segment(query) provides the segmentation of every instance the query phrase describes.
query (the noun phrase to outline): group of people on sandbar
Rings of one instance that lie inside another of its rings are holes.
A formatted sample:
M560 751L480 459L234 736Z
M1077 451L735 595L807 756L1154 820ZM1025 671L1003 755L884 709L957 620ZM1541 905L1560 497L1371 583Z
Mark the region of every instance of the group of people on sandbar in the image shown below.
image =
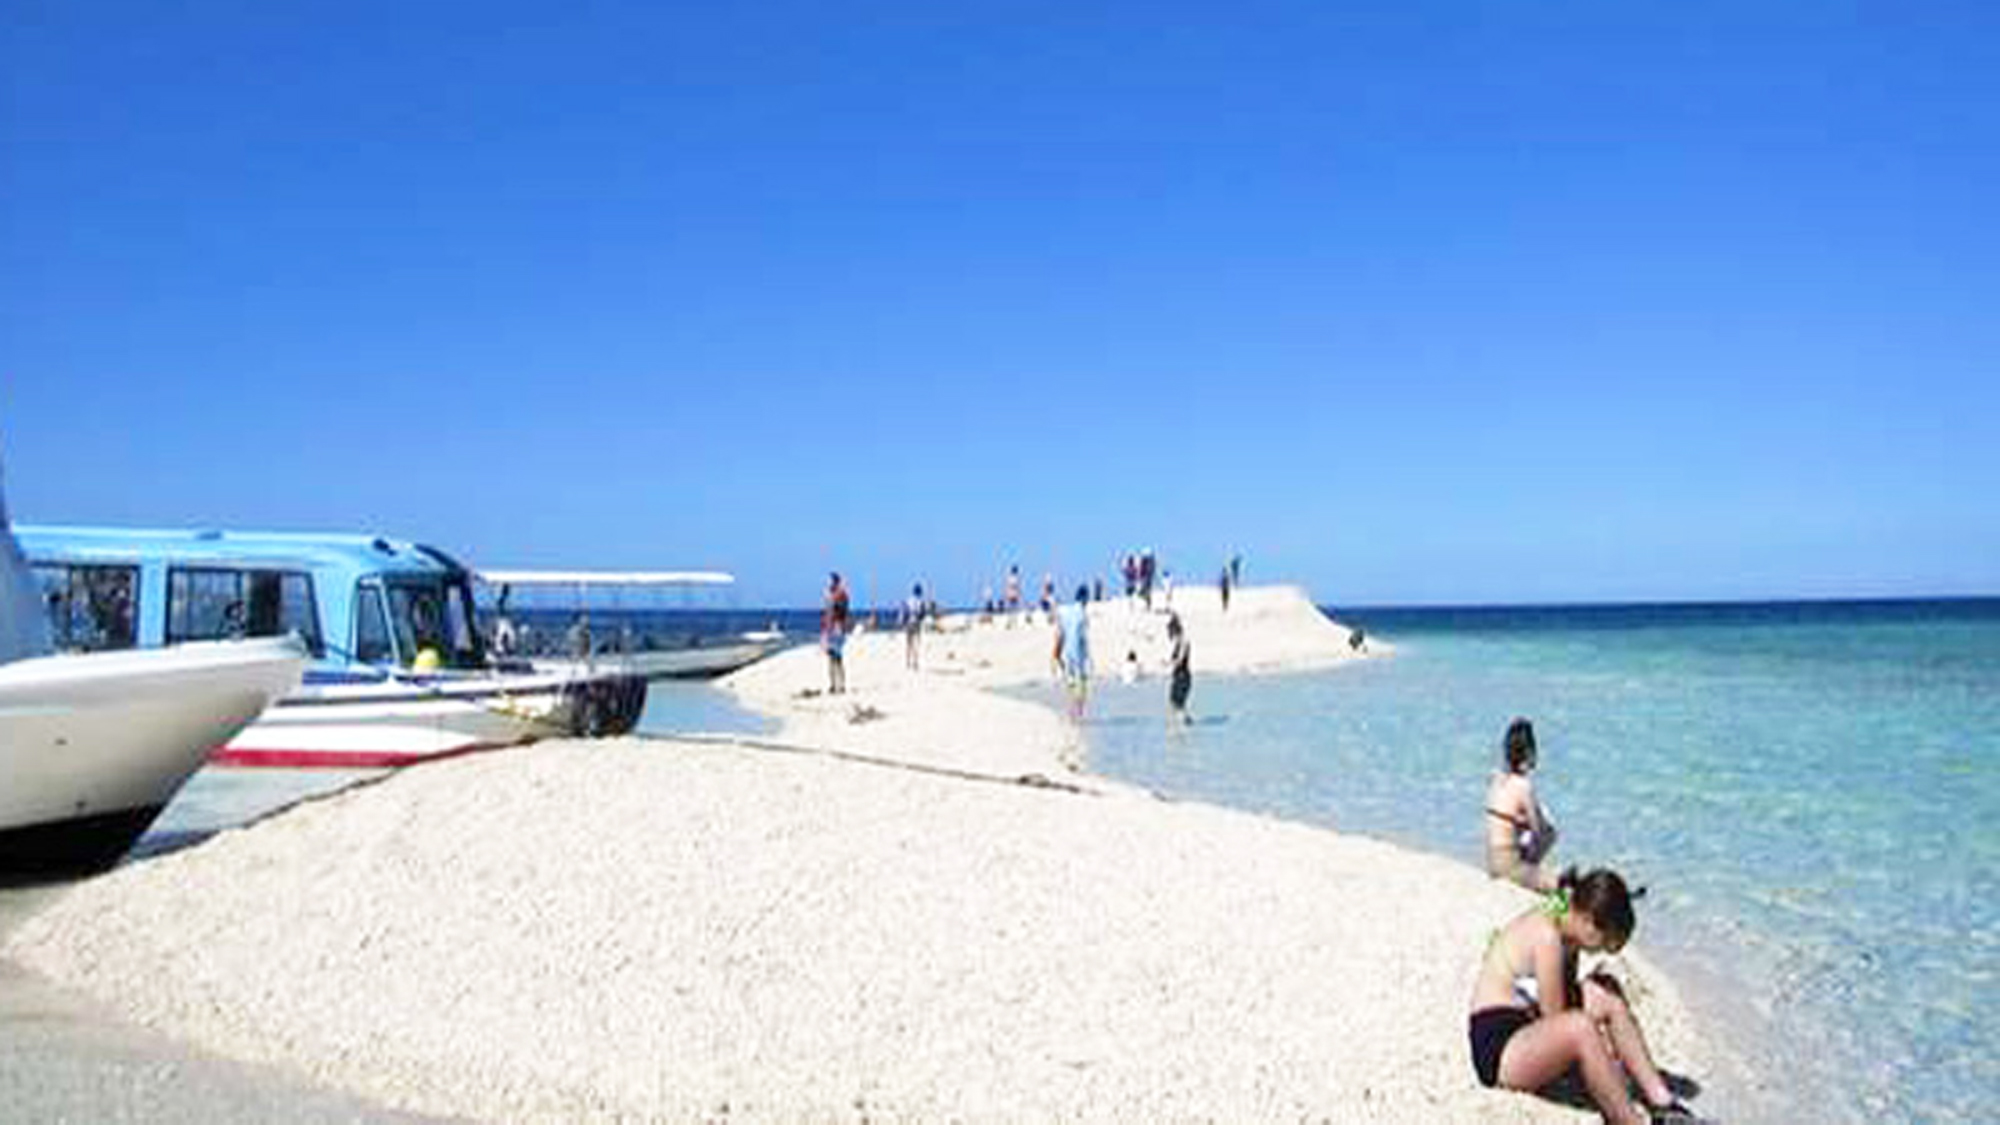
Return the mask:
M1060 606L1055 614L1054 644L1051 659L1068 695L1070 718L1080 721L1087 701L1091 670L1088 606L1092 590L1084 584L1076 588L1074 601ZM1192 685L1191 646L1179 615L1169 610L1167 624L1170 719L1178 726L1190 722L1186 708ZM1139 659L1136 651L1128 650L1121 675L1128 684L1138 679Z
M1077 585L1074 601L1050 608L1049 616L1055 628L1052 662L1069 695L1071 718L1081 720L1088 697L1091 668L1088 607L1093 592L1089 584ZM823 598L820 619L821 647L828 661L828 694L846 693L845 648L853 623L850 592L840 572L831 572ZM1178 724L1188 724L1187 703L1192 687L1191 646L1179 615L1169 610L1167 624L1170 717ZM935 600L926 597L924 585L917 583L902 608L900 625L905 637L905 666L914 672L919 666L919 637L925 621L936 622L939 613ZM1127 665L1136 679L1137 653L1127 652Z
M1484 1086L1536 1091L1574 1074L1606 1121L1621 1124L1698 1120L1675 1096L1650 1054L1645 1038L1617 980L1600 970L1578 978L1581 953L1616 953L1630 939L1636 924L1632 905L1645 891L1631 889L1617 872L1601 868L1581 873L1572 867L1555 876L1545 863L1557 837L1555 825L1536 794L1531 777L1537 763L1537 742L1529 719L1515 718L1502 739L1502 765L1489 784L1484 812L1488 873L1542 893L1542 900L1491 934L1469 1002L1468 1035L1473 1071Z

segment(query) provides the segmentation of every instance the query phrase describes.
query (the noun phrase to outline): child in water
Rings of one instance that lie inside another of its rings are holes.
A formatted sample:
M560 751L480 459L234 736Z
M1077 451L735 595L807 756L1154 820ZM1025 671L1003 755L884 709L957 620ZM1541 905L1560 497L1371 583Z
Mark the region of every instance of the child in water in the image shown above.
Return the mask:
M1616 952L1628 941L1634 927L1632 895L1619 875L1600 868L1579 876L1573 868L1565 871L1543 902L1493 933L1471 997L1468 1034L1474 1071L1482 1084L1516 1090L1538 1090L1575 1067L1603 1118L1618 1125L1698 1120L1676 1099L1652 1059L1640 1029L1616 981L1603 973L1577 980L1577 957L1581 951ZM1644 1101L1644 1112L1630 1100L1629 1086L1634 1081Z

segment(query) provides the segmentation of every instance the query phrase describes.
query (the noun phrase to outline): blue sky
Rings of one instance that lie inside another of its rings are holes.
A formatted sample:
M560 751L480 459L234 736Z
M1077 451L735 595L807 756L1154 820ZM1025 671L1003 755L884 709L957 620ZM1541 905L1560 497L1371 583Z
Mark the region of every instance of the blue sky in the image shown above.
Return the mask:
M11 507L21 521L367 529L427 540L488 565L731 568L748 604L811 604L829 567L886 597L919 576L963 601L1010 563L1071 578L1148 544L1183 575L1206 578L1237 549L1252 580L1298 580L1331 604L2000 593L2000 8L1977 3L1337 4L132 4L15 0L0 23L0 418Z

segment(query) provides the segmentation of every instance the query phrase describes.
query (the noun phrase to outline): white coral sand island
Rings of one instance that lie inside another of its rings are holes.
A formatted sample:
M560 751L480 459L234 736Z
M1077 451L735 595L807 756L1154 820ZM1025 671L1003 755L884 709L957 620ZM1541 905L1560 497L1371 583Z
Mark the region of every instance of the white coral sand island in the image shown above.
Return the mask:
M806 645L738 673L725 686L781 724L770 739L547 743L416 767L79 886L13 934L7 955L144 1023L228 1056L279 1065L399 1108L486 1120L1306 1120L1414 1122L1577 1121L1588 1115L1543 1099L1480 1089L1467 1062L1464 1005L1489 930L1528 904L1526 894L1459 863L1317 828L1155 797L1083 772L1076 729L1049 709L987 690L1049 677L1049 627L955 621L924 639L923 670L905 671L900 635L863 634L848 649L848 695L826 696L824 658ZM1175 590L1203 675L1329 667L1357 657L1347 634L1292 588L1243 588L1224 615L1212 590ZM1658 1055L1677 1070L1701 1070L1704 1049L1668 982L1629 952L1620 966ZM1165 619L1114 603L1093 608L1099 667L1134 646L1158 670Z

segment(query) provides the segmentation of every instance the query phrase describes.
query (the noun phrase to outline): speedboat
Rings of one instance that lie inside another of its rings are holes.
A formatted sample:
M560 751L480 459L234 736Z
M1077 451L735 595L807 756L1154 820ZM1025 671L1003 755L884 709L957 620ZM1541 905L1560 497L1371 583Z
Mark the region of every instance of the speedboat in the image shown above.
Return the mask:
M132 845L215 747L236 735L281 695L299 683L306 655L303 645L292 637L190 644L166 650L53 655L38 599L0 498L0 875L39 876L108 867Z
M164 648L213 639L296 634L311 656L302 683L215 752L212 760L223 765L323 768L386 767L554 736L622 734L633 728L644 706L645 677L617 668L537 669L523 662L496 660L487 651L473 600L470 571L444 552L418 543L367 535L22 526L17 533L44 596L57 648L76 651Z
M669 643L651 634L633 635L628 628L593 635L589 611L594 590L615 592L712 589L734 585L735 576L723 571L481 570L476 575L485 588L498 592L494 598L496 627L507 648L544 670L592 666L622 668L651 680L717 677L757 661L787 643L786 636L775 628L685 636ZM507 613L514 588L550 588L571 593L574 610L569 626L554 637L524 638Z

